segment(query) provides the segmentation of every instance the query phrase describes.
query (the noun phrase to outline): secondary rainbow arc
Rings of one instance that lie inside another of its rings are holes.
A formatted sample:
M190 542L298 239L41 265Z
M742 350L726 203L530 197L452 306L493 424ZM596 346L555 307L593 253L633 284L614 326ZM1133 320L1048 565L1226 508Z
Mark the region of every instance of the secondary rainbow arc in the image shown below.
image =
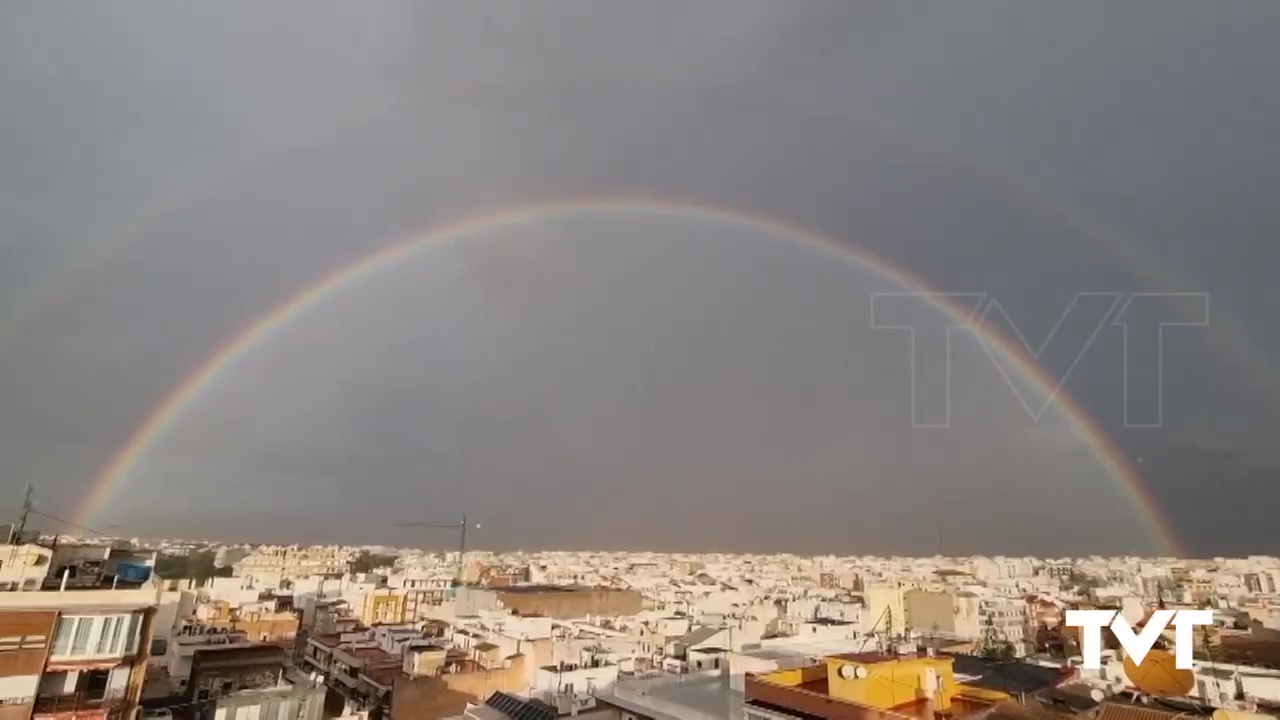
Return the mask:
M222 187L231 186L258 164L289 152L327 143L337 134L370 120L393 117L405 104L399 99L356 108L353 114L317 131L287 136L281 144L267 147L183 182L176 193L162 197L84 255L78 255L54 277L0 315L0 353L13 345L13 341L47 312L76 298L87 278L116 261L155 230L153 226L162 217L195 206ZM931 159L972 174L978 181L990 184L1018 206L1061 223L1087 241L1122 260L1150 290L1182 292L1195 286L1163 263L1158 253L1139 253L1133 239L1060 192L1050 193L1011 169L965 153L941 139L906 132L896 118L883 117L870 107L858 109L858 117L868 120L880 132ZM1220 314L1206 327L1215 354L1248 373L1250 379L1268 398L1280 391L1275 365L1230 314ZM457 98L468 102L481 93L542 93L541 86L498 84L481 88L469 83L464 86L448 86L432 93L433 98ZM754 93L751 88L737 87L719 94L722 99L770 104L777 101L770 93ZM590 87L622 81L648 82L644 76L623 76L612 70L608 75L583 75L573 79ZM716 89L678 75L663 78L664 83L683 83L685 90L704 96ZM839 118L842 112L815 102L804 105L808 114Z
M750 212L664 199L628 196L581 199L514 206L467 218L386 247L327 275L254 320L248 327L217 348L204 363L171 390L99 472L73 518L79 524L89 524L147 452L189 405L246 355L280 329L336 293L437 243L460 240L520 223L586 213L643 213L701 219L762 231L835 254L911 291L931 294L937 307L960 325L970 325L969 312L952 303L918 277L870 253L791 223ZM1166 553L1180 555L1179 544L1133 465L1092 417L1073 399L1057 389L1058 381L1006 337L987 325L975 327L989 347L1004 356L1041 392L1055 400L1074 430L1135 506L1143 524Z

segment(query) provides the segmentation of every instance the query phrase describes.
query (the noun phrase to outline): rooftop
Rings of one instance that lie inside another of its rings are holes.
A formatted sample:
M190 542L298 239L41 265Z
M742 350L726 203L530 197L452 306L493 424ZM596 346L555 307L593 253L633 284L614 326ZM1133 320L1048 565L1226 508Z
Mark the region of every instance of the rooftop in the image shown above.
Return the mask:
M814 657L828 657L850 652L852 648L860 647L865 644L863 640L845 639L835 639L811 640L800 637L787 637L762 643L757 647L743 648L742 654L765 660L796 660Z
M309 637L308 640L315 643L330 649L337 648L341 643L341 633L331 633L329 634L321 634Z
M557 716L556 710L545 704L535 700L531 700L503 692L495 692L486 700L485 705L501 713L503 717L519 720L554 720Z
M968 676L976 676L966 680L965 684L974 687L1006 693L1033 693L1052 688L1063 682L1074 673L1070 670L1040 666L1022 662L1001 661L964 654L947 655L953 660L953 669L956 673Z
M360 674L379 686L389 689L393 687L396 680L405 674L401 669L399 662L395 664L377 665L362 670Z
M934 720L936 706L930 696L920 694L925 675L905 681L897 673L906 668L908 677L925 671L918 664L914 669L898 663L924 662L953 665L952 657L923 654L899 654L880 652L847 652L809 660L794 667L745 676L747 705L800 717L834 717L862 720ZM951 716L961 718L985 713L993 708L993 699L1006 697L1007 690L985 693L965 683L946 690L945 697ZM836 681L833 671L842 662L875 666L890 666L886 671L876 670L867 679Z
M827 703L838 703L840 708L839 717L848 720L856 716L860 720L935 720L934 705L925 699L888 708L880 708L855 702L830 695L827 678L823 677L791 687L778 687L787 691L819 696ZM746 704L804 719L817 718L824 720L827 716L806 713L797 708L753 696ZM967 700L961 697L954 697L951 703L952 717L961 718L986 712L993 708L990 703ZM756 682L762 682L757 678L751 678ZM764 693L770 697L775 696L770 693Z
M905 660L913 660L927 656L920 654L904 654L906 655L874 651L876 652L851 652L828 656L828 660L841 660L854 663L867 664L872 664Z
M659 720L743 720L743 693L731 689L718 672L685 674L677 677L663 676L647 679L630 680L617 684L612 695L600 696L602 701Z
M593 589L587 587L563 585L537 584L532 584L528 585L515 585L498 588L494 588L496 592L507 594L563 593L580 592Z
M1121 703L1106 702L1099 707L1094 717L1098 720L1170 720L1184 714L1175 709L1165 709Z
M393 659L390 655L378 647L356 647L352 648L343 648L344 652L361 660L368 661L377 661L387 659Z
M235 645L227 646L214 646L197 649L193 656L193 666L206 668L233 665L252 665L283 664L287 652L280 645L266 644L258 644L250 646Z

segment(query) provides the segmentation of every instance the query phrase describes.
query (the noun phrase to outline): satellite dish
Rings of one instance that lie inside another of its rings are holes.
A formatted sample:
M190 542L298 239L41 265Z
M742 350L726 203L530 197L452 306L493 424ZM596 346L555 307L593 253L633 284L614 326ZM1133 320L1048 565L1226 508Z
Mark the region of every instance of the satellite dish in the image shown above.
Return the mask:
M1100 689L1096 688L1090 691L1090 696L1093 701L1100 703L1104 700L1106 696L1104 692Z
M1140 692L1157 697L1173 697L1186 695L1194 685L1194 676L1192 671L1178 669L1173 655L1165 651L1152 649L1146 656L1140 665L1133 662L1132 657L1126 657L1123 664L1125 673L1129 680Z

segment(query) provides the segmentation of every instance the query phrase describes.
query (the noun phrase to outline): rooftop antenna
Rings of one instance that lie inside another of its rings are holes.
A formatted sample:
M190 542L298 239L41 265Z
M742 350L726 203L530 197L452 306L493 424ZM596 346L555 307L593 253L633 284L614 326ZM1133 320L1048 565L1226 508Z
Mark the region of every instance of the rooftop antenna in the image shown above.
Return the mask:
M29 483L25 487L25 493L21 511L18 522L10 525L10 529L9 544L14 544L15 541L20 542L26 526L29 515L34 508L32 497L33 495L33 488Z
M867 643L874 637L876 637L876 632L882 622L888 617L890 626L892 623L892 615L890 606L886 606L885 610L880 614L870 630L864 638L857 652L861 653L865 650Z

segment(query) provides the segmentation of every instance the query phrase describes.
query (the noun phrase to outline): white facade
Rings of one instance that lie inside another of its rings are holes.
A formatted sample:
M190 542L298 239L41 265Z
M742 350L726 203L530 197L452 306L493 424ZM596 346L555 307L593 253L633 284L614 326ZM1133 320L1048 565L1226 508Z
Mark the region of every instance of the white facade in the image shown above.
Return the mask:
M243 691L219 698L216 703L213 715L213 720L322 720L325 691L324 687L289 686L260 690Z
M581 698L591 697L611 693L617 681L619 669L616 665L605 663L595 665L569 665L541 667L535 671L532 684L534 697L557 706L568 700L582 709L583 705L578 702Z
M313 547L303 548L292 546L288 547L264 547L246 556L234 564L235 576L246 578L259 587L276 587L287 581L313 576L341 576L347 573L353 552L337 547Z
M193 630L173 636L167 646L164 662L169 677L181 687L185 684L190 675L194 654L199 650L211 647L251 647L255 645L242 633L223 633Z
M51 563L52 551L39 545L24 544L22 545L7 545L0 548L0 590L9 591L31 591L40 589L49 571Z

